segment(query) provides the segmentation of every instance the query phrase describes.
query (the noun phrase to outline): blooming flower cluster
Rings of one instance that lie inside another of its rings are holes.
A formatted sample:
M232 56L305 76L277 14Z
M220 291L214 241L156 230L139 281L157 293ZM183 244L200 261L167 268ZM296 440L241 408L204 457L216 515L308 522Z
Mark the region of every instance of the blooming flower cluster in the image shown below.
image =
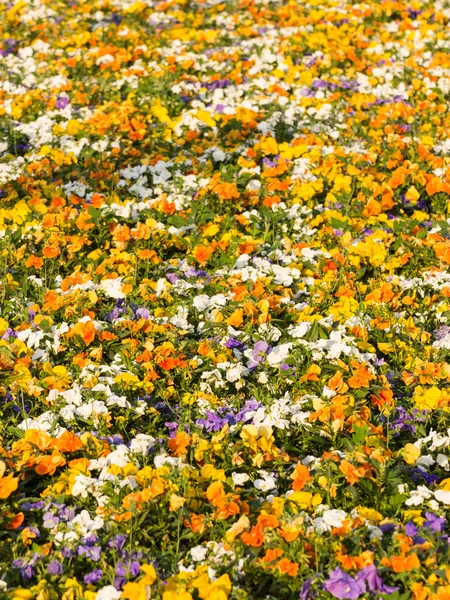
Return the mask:
M340 599L449 600L450 588L450 7L448 0L198 0L0 0L0 88L0 598L7 600L148 600Z

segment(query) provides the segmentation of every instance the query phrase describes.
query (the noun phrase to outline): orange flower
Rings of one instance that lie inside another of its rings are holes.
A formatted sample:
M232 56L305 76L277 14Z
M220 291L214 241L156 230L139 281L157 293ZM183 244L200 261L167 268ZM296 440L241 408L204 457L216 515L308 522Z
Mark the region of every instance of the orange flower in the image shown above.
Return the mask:
M437 258L443 262L449 264L450 264L450 244L447 242L440 242L434 245L434 250Z
M18 478L13 478L11 474L4 478L0 478L0 499L6 499L17 489L18 485Z
M394 399L392 390L388 389L383 389L378 392L378 397L374 395L371 396L371 402L373 406L377 406L381 409L393 407L394 403Z
M198 261L200 265L206 263L214 252L214 248L211 246L205 246L200 244L195 247L193 253L194 258Z
M420 562L418 556L415 554L411 554L408 556L395 556L388 559L392 568L395 573L408 572L412 571L413 569L420 568Z
M23 523L24 519L24 515L21 511L19 513L15 515L7 527L8 530L16 529L17 528Z
M243 323L243 314L244 314L242 309L236 309L232 314L227 320L226 322L228 326L236 327L236 328L240 327Z
M293 474L292 473L291 477L294 481L293 480L292 488L296 491L300 491L304 488L306 484L311 478L310 473L307 467L301 464L300 464L295 467Z
M203 515L192 514L190 520L186 519L184 521L184 525L195 533L202 534L205 530L205 526L204 522L205 518Z
M25 267L29 268L33 267L34 268L39 269L43 266L44 262L43 258L34 255L30 255L30 256L25 263Z
M321 373L321 369L318 365L314 364L311 364L308 368L305 374L301 377L300 381L319 381L319 377L317 376Z
M337 371L328 381L328 388L340 394L344 394L348 389L348 385L344 382L341 371Z
M170 370L178 366L182 367L186 365L186 361L180 361L180 359L176 358L168 358L162 361L158 360L157 359L157 363L162 369L166 370Z
M84 447L83 445L77 436L73 432L65 431L60 437L53 440L53 446L61 452L74 452Z
M66 460L59 453L55 453L48 456L42 456L37 458L36 461L37 464L36 469L37 474L42 475L53 475L58 467L66 465Z
M263 514L258 516L257 521L258 525L262 527L262 529L271 528L275 528L279 526L279 522L278 518L274 515L265 515Z
M241 539L243 543L252 547L260 547L263 543L264 539L262 529L257 526L253 526L250 532L245 532L241 535Z
M206 492L206 496L209 502L210 502L214 505L217 505L217 503L225 498L225 493L223 485L219 480L210 484Z
M182 431L178 431L175 437L170 439L168 442L169 449L171 450L174 456L179 456L187 453L187 448L191 442L191 437L186 433Z
M432 177L427 184L426 189L427 194L432 195L441 192L443 188L443 183L439 177Z
M430 592L429 588L425 587L423 583L419 582L415 582L411 584L411 590L413 594L413 600L424 600L428 597Z
M217 511L217 517L221 519L226 519L231 516L238 515L240 512L239 504L235 500L239 497L235 495L228 495L224 498L219 498L215 504Z
M86 346L89 346L93 341L95 337L96 333L95 327L92 321L93 320L89 320L85 322L79 322L75 324L67 335L67 337L72 337L76 335L82 338Z
M47 258L53 258L57 257L60 253L60 250L58 246L52 245L50 246L45 246L42 251L43 255Z
M229 200L235 198L239 198L239 193L235 184L231 183L222 182L222 183L217 184L214 188L215 193L223 200Z
M23 438L26 443L27 441L26 448L28 451L33 449L33 445L37 447L42 451L49 449L52 445L53 440L48 434L43 431L35 429L26 430Z
M279 548L269 548L266 552L264 556L260 559L258 560L265 562L272 562L279 558L283 555L283 550Z
M358 469L353 465L349 462L345 460L343 460L340 465L339 470L345 475L347 482L351 485L357 482L362 475L363 477L363 473L361 474L359 469Z
M87 211L85 211L80 213L76 221L76 224L79 229L83 231L87 231L95 227L95 223L92 223L92 218L91 214Z
M369 383L374 377L367 369L364 365L360 365L349 379L348 384L351 388L355 388L368 387Z
M282 558L276 565L276 566L280 571L281 573L286 574L293 577L297 576L299 567L298 563L291 562L288 558Z

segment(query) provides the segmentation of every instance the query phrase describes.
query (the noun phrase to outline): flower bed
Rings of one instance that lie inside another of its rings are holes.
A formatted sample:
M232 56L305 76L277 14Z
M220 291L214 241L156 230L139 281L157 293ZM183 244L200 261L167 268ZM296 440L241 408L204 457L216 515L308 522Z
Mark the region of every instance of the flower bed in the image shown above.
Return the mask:
M154 0L21 0L1 5L0 104L0 598L48 600L144 600L337 599L446 600L450 597L449 523L450 487L450 115L450 7L446 1L244 0Z

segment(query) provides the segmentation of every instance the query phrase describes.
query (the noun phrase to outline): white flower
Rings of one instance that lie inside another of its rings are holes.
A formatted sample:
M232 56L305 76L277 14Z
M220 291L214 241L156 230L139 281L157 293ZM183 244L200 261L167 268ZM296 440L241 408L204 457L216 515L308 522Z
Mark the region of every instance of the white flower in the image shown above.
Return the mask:
M432 497L432 493L429 489L424 486L420 486L415 490L411 491L411 497L404 503L408 506L418 506L422 504L426 500Z
M322 516L324 523L329 526L337 528L342 526L344 521L347 517L347 513L345 511L336 509L325 510Z
M227 156L225 152L219 148L214 148L213 153L212 151L212 156L215 162L222 162L227 159L226 158Z
M97 593L94 600L120 600L122 592L118 590L112 585L108 585L101 588Z
M259 490L265 492L270 490L276 488L276 484L275 480L271 475L267 474L265 474L263 479L256 479L254 482L254 487Z
M279 364L286 360L292 347L292 343L290 342L274 347L267 357L268 362L272 367Z
M442 490L438 490L434 492L434 496L438 501L444 503L442 504L450 505L450 491Z
M96 399L93 403L85 404L76 409L76 413L84 418L88 418L94 414L105 414L109 412L104 402Z
M78 534L74 531L62 532L60 531L55 534L54 538L54 542L55 546L69 546L71 542L76 542L78 539Z
M268 377L266 373L265 372L261 372L258 377L258 382L262 384L264 384L268 383Z
M291 336L295 338L303 338L309 330L311 327L311 323L309 322L304 322L300 323L296 326L289 328L288 330Z
M156 440L153 436L144 434L137 434L135 438L132 441L130 445L130 450L133 452L138 452L143 454L147 454L151 448L155 445Z
M369 536L371 540L378 540L382 539L383 535L382 531L379 527L371 525L368 525L367 528L369 532Z
M104 520L99 516L97 516L93 519L91 518L89 512L86 510L84 510L78 515L68 524L70 528L75 530L83 536L84 536L102 528L104 524Z
M181 469L185 465L181 458L168 456L167 454L160 454L154 457L154 464L156 468L162 467L163 465L167 464L176 468Z
M282 332L276 327L268 323L263 323L258 329L258 333L265 338L266 342L276 342L281 338Z
M251 191L258 191L260 190L262 186L261 182L255 179L253 179L249 181L246 187L246 189L250 190Z
M322 396L323 396L328 399L333 398L336 394L337 393L329 388L325 384L322 391Z
M234 382L238 381L241 377L243 375L245 375L247 370L242 367L241 365L237 365L227 370L226 375L226 379L230 382Z
M108 297L115 299L120 299L125 297L125 295L122 291L122 278L118 277L120 278L104 280L99 284L98 288L104 292Z
M202 561L204 560L207 554L208 550L206 547L199 545L198 546L191 548L190 553L193 560L197 562Z
M232 478L235 486L240 486L244 484L249 480L249 476L245 473L241 473L233 472L232 474Z
M425 468L429 467L434 464L435 461L431 455L421 455L417 460L415 464L420 467L425 467Z
M449 466L449 462L448 457L442 454L438 454L436 458L436 462L439 463L437 464L446 470L450 470Z
M107 465L115 465L121 468L125 467L129 461L129 451L128 447L123 444L117 446L114 451L107 455Z
M93 491L93 487L97 484L97 480L89 477L82 474L80 474L75 477L75 481L72 487L72 496L79 496L82 498L87 498L89 493Z

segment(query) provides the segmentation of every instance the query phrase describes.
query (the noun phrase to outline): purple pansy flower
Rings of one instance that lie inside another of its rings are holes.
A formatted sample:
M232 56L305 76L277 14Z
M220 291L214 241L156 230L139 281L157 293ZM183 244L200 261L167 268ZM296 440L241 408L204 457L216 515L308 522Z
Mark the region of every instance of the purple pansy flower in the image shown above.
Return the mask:
M53 560L48 564L47 568L47 572L52 575L59 575L63 573L63 568L62 564L58 561L57 560Z
M84 582L86 585L90 584L94 584L98 583L101 579L103 575L103 573L101 569L95 569L92 571L84 576Z
M365 582L360 579L355 579L346 573L338 567L329 573L329 579L324 582L323 589L331 594L340 600L357 600L366 590Z
M395 592L400 588L385 585L383 580L378 574L375 565L368 565L359 572L357 576L357 580L366 583L368 588L371 592L377 592L389 594Z
M427 520L422 524L426 527L430 529L434 532L441 532L444 530L446 522L445 518L439 516L433 513L427 512L425 514Z

